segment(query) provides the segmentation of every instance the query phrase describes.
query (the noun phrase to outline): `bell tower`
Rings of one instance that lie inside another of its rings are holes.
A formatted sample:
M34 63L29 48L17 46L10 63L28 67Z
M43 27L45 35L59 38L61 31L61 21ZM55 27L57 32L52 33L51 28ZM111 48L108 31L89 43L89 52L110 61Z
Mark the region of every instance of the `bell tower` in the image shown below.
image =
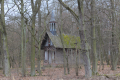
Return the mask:
M54 12L52 10L51 18L49 23L50 27L49 25L50 31L53 35L56 35L56 23L54 15Z

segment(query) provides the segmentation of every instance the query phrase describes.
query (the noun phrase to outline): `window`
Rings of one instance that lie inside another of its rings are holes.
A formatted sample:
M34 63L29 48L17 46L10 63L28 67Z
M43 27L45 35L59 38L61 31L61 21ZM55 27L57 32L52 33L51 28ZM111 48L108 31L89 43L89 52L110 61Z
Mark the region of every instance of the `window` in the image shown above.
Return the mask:
M52 24L52 32L53 30L53 22Z
M53 24L53 32L54 30L54 22Z
M54 26L55 28L55 24L54 22ZM56 31L56 27L54 30Z
M50 31L52 31L52 23L50 23Z

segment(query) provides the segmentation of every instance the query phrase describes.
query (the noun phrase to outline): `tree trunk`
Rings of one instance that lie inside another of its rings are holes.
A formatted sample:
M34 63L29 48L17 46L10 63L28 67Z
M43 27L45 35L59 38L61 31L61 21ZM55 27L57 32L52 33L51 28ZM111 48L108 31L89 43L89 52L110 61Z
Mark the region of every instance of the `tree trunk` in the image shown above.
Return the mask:
M2 56L3 58L2 53L2 36L1 29L0 30L0 69L4 68L3 67L3 59ZM0 28L1 28L1 24L0 23Z
M100 46L99 51L100 51L99 55L100 59L100 63L99 70L101 69L101 65L103 70L104 67L104 62L103 64L104 58L103 59L104 55L103 57L104 49L102 48L103 44L103 40L101 34L102 36L100 28L102 26L98 26L97 29L98 34L99 38L99 44Z
M97 68L97 58L96 45L96 34L95 21L95 0L92 0L91 3L91 28L92 42L91 46L93 57L92 71L93 75L96 75L98 73Z
M38 37L39 42L38 45L38 64L37 68L40 76L41 74L42 76L41 69L41 42L40 44L41 40L41 35L39 31L38 34L39 32ZM39 23L38 22L39 28L38 30L40 31L41 23L41 13L39 9L38 15L38 19Z
M1 20L1 24L3 32L2 36L3 42L3 46L4 60L4 72L5 76L10 76L10 69L9 56L8 50L7 39L7 35L5 26L5 22L4 9L4 0L2 0L1 7L1 17L0 15Z
M67 48L67 52L65 53L67 53L66 57L67 67L68 74L70 74L69 65L69 59L68 61L69 57L69 50Z
M63 49L63 53L64 61L64 73L66 76L66 52L64 46L63 40L62 29L63 25L62 20L62 6L60 4L60 17L61 23L59 31L60 31L60 37Z
M114 33L115 21L115 11L114 4L114 0L110 0L111 4L111 10L112 8L111 14L112 28L112 42L111 55L110 53L111 57L111 67L112 65L111 69L113 70L116 70L116 66L118 61L118 52L117 54L114 44L115 46L115 37Z
M21 41L21 56L22 70L22 76L26 76L26 30L24 22L24 12L23 8L24 10L24 5L23 0L21 0L21 34L22 32Z
M35 40L33 36L31 36L31 76L35 76ZM31 27L32 34L36 34L35 33L35 17L33 15L32 22L32 29ZM34 35L34 36L35 36L36 35Z
M75 67L76 71L76 76L78 76L78 56L77 45L76 46L76 69Z
M84 10L83 12L84 7L83 9L83 4L84 0L77 0L78 6L78 10L79 12L77 17L77 15L74 11L65 4L64 4L62 0L58 0L62 6L66 8L74 17L78 23L79 29L79 33L81 41L81 54L83 55L85 64L84 63L85 71L85 76L87 77L91 77L91 67L90 63L89 54L87 47L87 43L85 31L84 24Z
M7 42L7 38L5 37L7 37L4 33L3 35L3 45L4 57L4 72L5 76L10 76L10 70L9 57L8 49Z
M83 60L84 60L84 68L85 68L85 77L89 78L88 77L91 77L92 76L92 73L91 72L90 58L89 58L89 53L86 47L88 46L85 44L85 41L83 40L84 38L82 39L82 37L85 36L83 35L83 32L81 33L81 31L79 31L80 33L81 42L83 42L83 43L81 43L81 46L85 47L81 49L82 50L81 53L83 55ZM82 34L82 35L81 35Z
M85 64L84 62L85 72L85 76L87 77L91 77L92 73L91 75L91 67L90 62L89 53L87 48L88 46L87 45L86 34L84 26L84 11L83 7L84 9L83 4L83 0L82 1L78 0L78 4L79 16L79 23L78 21L79 29L79 33L81 41L81 52L84 58L83 57Z
M119 51L119 56L120 54L120 36L119 39L119 47L118 45Z
M36 15L38 12L40 8L41 2L41 0L35 0L37 1L31 0L32 14L32 22L31 33L32 31L31 36L31 76L35 76L35 36L36 38L35 31L35 25Z
M41 70L41 44L39 43L38 56L38 69L39 75L42 75Z
M44 32L39 32L38 36L39 34L38 40L39 44L38 42L38 68L37 66L39 74L40 75L42 75L41 68L41 55L42 57L41 52L41 43L43 34L46 32L46 19L48 15L47 15L44 21L44 25L45 27L43 31ZM39 10L38 14L39 18L39 24L38 22L39 27L39 31L40 31L41 23L41 14ZM49 14L49 13L48 12L48 14Z

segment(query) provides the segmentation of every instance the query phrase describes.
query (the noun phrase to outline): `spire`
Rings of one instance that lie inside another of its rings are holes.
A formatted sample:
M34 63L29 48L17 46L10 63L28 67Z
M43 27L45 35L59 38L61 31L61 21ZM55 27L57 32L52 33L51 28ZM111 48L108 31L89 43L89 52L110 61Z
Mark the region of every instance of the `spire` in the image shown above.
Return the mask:
M54 12L52 11L50 22L49 21L50 26L49 29L50 27L50 32L54 35L56 35L56 23L54 15Z
M54 12L52 11L50 22L51 24L51 22L55 22Z

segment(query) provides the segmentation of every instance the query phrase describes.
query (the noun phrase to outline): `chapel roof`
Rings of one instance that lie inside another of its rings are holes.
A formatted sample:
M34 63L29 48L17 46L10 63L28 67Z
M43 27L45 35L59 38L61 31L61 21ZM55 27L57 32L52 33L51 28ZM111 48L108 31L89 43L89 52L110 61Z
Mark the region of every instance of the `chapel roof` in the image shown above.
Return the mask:
M76 36L66 35L67 34L62 34L63 38L64 49L65 48L77 48L75 47L80 48L80 37ZM53 35L51 32L47 31L45 35L47 37L48 36L51 40L55 48L63 48L62 42L61 41L60 36L56 35ZM77 44L78 45L75 44L76 42ZM46 39L46 38L45 37L45 39ZM44 41L45 41L45 40L44 39Z

